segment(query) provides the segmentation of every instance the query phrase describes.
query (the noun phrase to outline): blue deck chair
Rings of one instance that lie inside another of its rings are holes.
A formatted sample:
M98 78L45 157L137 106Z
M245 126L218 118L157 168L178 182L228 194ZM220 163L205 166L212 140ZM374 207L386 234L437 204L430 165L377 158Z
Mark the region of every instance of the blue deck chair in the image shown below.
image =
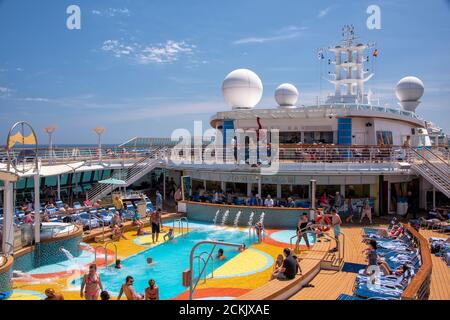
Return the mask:
M355 290L355 294L356 296L368 299L378 299L376 298L389 299L396 300L400 298L402 291L398 290L384 289L375 290L371 290L366 286L362 286L364 287L359 287Z
M82 206L81 205L79 202L74 202L73 204L73 208L77 211L82 210Z
M88 213L86 212L82 212L79 216L79 220L82 224L84 226L91 226L91 228L95 228L99 227L100 224L97 218L93 217L90 217Z
M151 201L149 200L148 199L146 203L147 209L147 213L151 213L155 211L155 209Z
M59 200L55 202L56 207L59 209L64 207L64 205L63 201Z
M133 217L135 213L135 209L133 205L132 204L128 204L125 211L124 210L122 218L125 220L129 220L133 219Z
M107 209L102 209L101 208L99 218L104 222L102 223L110 225L113 215L113 213L109 212L109 213L105 210Z
M336 300L343 300L347 301L356 300L365 300L361 298L356 296L353 296L345 294L340 294Z

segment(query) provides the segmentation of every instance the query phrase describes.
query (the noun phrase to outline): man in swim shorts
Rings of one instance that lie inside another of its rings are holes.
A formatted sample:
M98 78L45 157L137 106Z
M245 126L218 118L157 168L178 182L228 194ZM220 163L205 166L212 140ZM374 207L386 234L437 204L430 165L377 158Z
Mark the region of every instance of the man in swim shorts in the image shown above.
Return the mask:
M336 240L336 247L330 250L333 252L334 252L338 251L339 243L339 237L341 232L340 227L342 223L342 221L340 217L337 213L335 209L333 208L331 211L331 220L333 228L335 240Z
M159 235L160 231L161 223L161 209L159 208L151 215L152 235L152 240L154 244L155 242L155 236L156 238L156 242L158 242Z

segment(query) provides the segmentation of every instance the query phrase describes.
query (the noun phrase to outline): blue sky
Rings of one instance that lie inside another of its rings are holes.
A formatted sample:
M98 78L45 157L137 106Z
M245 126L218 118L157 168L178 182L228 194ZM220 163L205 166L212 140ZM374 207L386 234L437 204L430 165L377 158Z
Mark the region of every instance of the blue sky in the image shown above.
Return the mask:
M445 0L415 1L402 0L396 1L353 1L197 0L138 0L84 1L46 0L40 1L0 0L0 140L15 121L29 120L39 134L40 141L47 142L41 129L53 123L59 126L54 138L56 144L69 143L96 143L96 138L91 129L100 125L106 127L104 142L119 143L135 136L168 136L176 128L193 129L193 120L202 120L207 128L212 113L228 109L221 96L221 84L226 74L237 68L250 68L260 76L264 85L264 96L258 107L274 107L273 90L282 82L292 82L301 91L300 104L312 104L319 93L319 63L316 49L338 43L343 24L353 24L363 40L375 42L380 54L374 64L375 77L367 84L384 103L397 106L393 89L400 78L409 75L419 76L425 84L425 94L418 109L420 115L450 131L450 2ZM66 25L66 9L71 3L81 7L81 30L67 30ZM371 3L381 7L381 30L370 30L366 28L367 8ZM323 81L323 95L333 90L332 86ZM324 75L329 70L325 62Z

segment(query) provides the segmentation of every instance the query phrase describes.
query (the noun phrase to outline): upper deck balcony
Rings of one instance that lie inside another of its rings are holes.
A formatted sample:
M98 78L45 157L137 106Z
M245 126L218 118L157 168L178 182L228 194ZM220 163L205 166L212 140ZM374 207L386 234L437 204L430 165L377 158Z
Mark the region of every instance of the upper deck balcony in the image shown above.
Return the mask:
M261 109L243 110L238 110L219 112L212 116L210 120L211 125L214 129L222 120L253 120L257 117L264 119L304 119L317 118L340 117L364 117L381 118L402 121L418 127L424 127L424 120L415 113L398 108L390 108L377 105L359 104L354 103L350 104L340 103L325 105L317 105L294 108Z

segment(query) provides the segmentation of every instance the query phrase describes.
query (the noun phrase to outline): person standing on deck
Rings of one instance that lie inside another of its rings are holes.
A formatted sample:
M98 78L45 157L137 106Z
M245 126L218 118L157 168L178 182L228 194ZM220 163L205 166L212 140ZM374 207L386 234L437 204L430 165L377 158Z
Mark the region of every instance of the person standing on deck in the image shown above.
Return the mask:
M371 208L367 199L364 203L362 210L361 219L360 217L360 222L361 224L365 216L366 217L369 219L369 223L372 224L372 217Z
M299 247L301 239L303 238L308 249L310 249L310 245L309 243L307 225L308 227L308 218L306 213L300 216L297 227L297 239L295 248L295 252L299 252Z
M162 210L163 208L163 198L160 192L159 191L158 189L156 192L156 208Z
M336 247L330 251L335 252L339 250L338 248L339 246L339 237L341 232L340 228L341 228L342 221L340 217L337 213L335 209L331 209L331 220L333 228L334 234L334 236L336 240Z
M119 214L119 217L122 218L123 211L124 205L122 200L120 196L118 195L116 195L113 200L113 204L116 209L116 210Z
M267 207L272 207L274 206L274 202L270 195L267 195L267 197L264 202L264 206Z
M161 221L161 209L159 208L151 215L152 235L152 240L154 244L155 242L155 235L156 237L156 242L158 242L159 235L161 227L162 222Z

